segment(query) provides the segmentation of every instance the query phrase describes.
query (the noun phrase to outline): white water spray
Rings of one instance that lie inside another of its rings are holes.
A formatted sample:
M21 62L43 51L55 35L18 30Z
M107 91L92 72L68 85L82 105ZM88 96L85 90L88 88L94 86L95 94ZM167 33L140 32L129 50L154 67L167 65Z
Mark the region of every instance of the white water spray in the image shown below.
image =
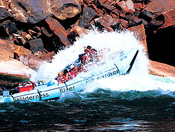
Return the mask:
M104 59L105 63L112 63L113 59L111 58L117 57L117 53L123 51L128 51L132 49L132 48L136 48L139 49L139 53L130 74L128 75L118 77L101 79L92 83L88 85L85 91L91 92L92 91L97 88L102 88L121 91L136 90L140 91L155 90L160 89L160 87L156 85L150 76L149 77L148 70L148 59L145 54L144 52L144 48L135 37L133 33L128 31L122 32L107 32L99 33L99 32L95 30L90 32L82 37L77 39L73 46L65 50L61 51L56 55L52 61L52 63L44 63L36 73L32 75L31 80L35 81L42 80L52 80L56 77L58 72L64 69L68 64L72 63L78 58L79 54L83 53L83 47L89 45L93 48L94 48L98 51L102 49L105 49ZM98 69L93 69L94 71Z

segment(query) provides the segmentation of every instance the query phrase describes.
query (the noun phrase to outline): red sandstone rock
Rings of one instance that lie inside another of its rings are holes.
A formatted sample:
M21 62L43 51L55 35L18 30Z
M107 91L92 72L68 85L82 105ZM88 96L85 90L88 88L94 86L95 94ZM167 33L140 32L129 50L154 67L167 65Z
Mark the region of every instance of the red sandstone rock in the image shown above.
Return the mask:
M32 54L30 50L23 48L25 47L20 46L16 46L16 50L15 48L14 53L16 54L16 58L20 61L25 65L29 67L34 70L37 70L40 66L42 64L42 60Z
M61 20L64 20L68 18L72 18L79 14L80 14L81 10L80 0L49 0L49 6L50 10L54 16Z
M96 19L95 22L99 24L106 29L111 32L111 31L115 31L114 30L112 27L118 26L120 22L119 23L119 19L115 18L114 18L111 16L107 14L103 15L105 16Z
M39 39L34 39L29 41L30 48L33 53L37 52L38 51L44 51L44 47L43 42L41 38L37 38Z
M51 33L44 27L42 27L41 30L41 32L49 38L54 34L52 33Z
M51 15L51 14L48 9L49 4L48 3L47 1L43 0L12 0L10 4L11 9L14 14L15 19L21 22L27 23L31 23L34 24L41 21L42 20L43 20L50 15Z
M70 43L67 37L68 33L65 29L56 19L50 17L45 20L46 22L49 26L50 30L52 30L57 37L59 38L62 43L66 46L70 45Z
M18 46L14 44L10 41L4 40L6 41L2 41L1 39L0 48L0 61L12 61L10 60L14 61L16 58L19 62L20 61L25 65L31 68L32 69L37 70L40 66L42 64L42 60L32 54L30 50L27 49L22 46Z
M164 22L162 26L159 28L165 28L173 26L175 26L175 8L173 9L163 13L164 18Z
M71 28L70 33L71 33L75 32L79 37L83 35L83 34L87 34L89 31L86 29L79 26L73 26L75 27Z
M14 55L13 51L10 49L8 45L6 45L6 43L4 41L0 40L0 60L8 60L13 59Z
M0 21L4 20L8 18L12 17L12 16L8 11L7 9L3 8L0 7Z
M165 77L175 77L175 67L173 66L168 65L163 63L161 63L154 61L150 60L149 70L151 74Z
M125 1L118 2L116 3L119 7L120 5L120 7L124 13L127 12L133 12L134 10L134 2L133 4L132 0L127 0Z
M0 24L1 35L5 35L4 36L8 35L9 36L18 31L17 30L17 29L15 25L12 21L8 20L6 20L1 23Z
M128 26L128 21L121 19L119 20L123 28L127 28Z
M103 19L109 23L111 27L112 26L113 26L119 23L119 20L112 17L112 16L105 14L103 17Z
M94 9L88 7L84 7L82 17L79 24L81 27L88 27L90 24L90 22L97 14Z
M175 15L174 16L175 12L175 1L173 0L167 0L169 1L161 0L155 0L151 1L148 5L147 4L143 12L146 16L151 18L152 19L151 23L155 25L161 26L161 25L163 26L159 28L165 28L170 26L174 26L175 24L175 17L174 19Z
M51 62L55 55L55 52L53 51L51 52L47 52L43 54L42 54L39 56L38 57L44 61Z
M23 64L21 64L23 63L19 61L15 59L14 58L14 51L15 51L17 47L21 47L19 46L14 45L11 41L5 40L1 40L0 38L0 74L3 74L11 76L26 78L29 78L31 73L33 72L33 70L27 66ZM0 85L2 82L3 81L0 81ZM24 53L26 53L25 51ZM6 81L5 83L7 83Z
M0 40L0 44L5 44L5 43L1 38Z
M30 77L30 76L33 71L33 70L29 68L30 67L24 65L23 63L14 59L13 60L3 61L1 59L0 64L0 73L13 75L17 76L21 76Z
M155 13L159 15L172 9L175 9L175 1L173 0L167 0L169 1L161 0L152 0L151 2L146 5L145 10L146 10L150 12Z
M136 26L129 28L128 27L129 30L134 32L137 38L144 47L144 50L147 55L148 55L147 43L146 38L145 29L143 24Z
M18 46L13 44L11 47L11 48L13 51L15 53L19 56L17 57L24 56L29 56L33 53L31 51L27 49L22 46Z

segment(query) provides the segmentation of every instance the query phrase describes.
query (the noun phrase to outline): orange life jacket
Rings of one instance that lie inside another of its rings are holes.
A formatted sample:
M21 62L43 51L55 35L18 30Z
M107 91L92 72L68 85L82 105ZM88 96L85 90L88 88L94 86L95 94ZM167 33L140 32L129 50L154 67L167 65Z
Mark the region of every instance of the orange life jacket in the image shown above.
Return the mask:
M79 71L78 72L78 67L74 66L74 67L71 71L74 75L75 77L77 75Z
M57 79L58 82L61 83L65 83L66 82L65 77L65 75L61 75L63 76L58 76Z
M86 54L82 56L81 60L82 64L86 64L88 62L88 58Z

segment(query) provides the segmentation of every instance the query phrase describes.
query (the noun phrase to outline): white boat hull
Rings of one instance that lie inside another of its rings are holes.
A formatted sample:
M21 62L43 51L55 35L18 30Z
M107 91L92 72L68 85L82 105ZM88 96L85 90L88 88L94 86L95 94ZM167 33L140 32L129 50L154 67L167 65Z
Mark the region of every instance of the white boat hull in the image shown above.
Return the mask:
M111 68L107 70L94 75L92 75L88 77L83 77L81 78L77 76L77 77L71 80L64 84L65 83L59 84L54 84L51 86L44 85L35 87L34 90L18 93L16 93L7 97L0 97L0 101L1 103L6 102L22 101L33 102L43 101L47 100L56 99L60 97L61 95L67 91L74 91L78 92L83 90L86 86L88 82L89 83L97 79L106 78L112 77L117 75L119 76L122 74L126 74L131 67L131 62L134 60L134 62L138 52L138 50L137 49L133 49L126 54L122 56L121 57L118 62L117 62L114 64L112 64Z

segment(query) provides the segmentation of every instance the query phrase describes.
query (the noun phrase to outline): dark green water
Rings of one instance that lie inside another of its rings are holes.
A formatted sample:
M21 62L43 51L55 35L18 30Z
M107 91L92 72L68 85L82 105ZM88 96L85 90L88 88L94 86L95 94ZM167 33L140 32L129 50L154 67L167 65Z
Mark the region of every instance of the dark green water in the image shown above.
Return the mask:
M75 131L81 132L81 131L85 132L98 131L102 132L107 131L111 132L116 131L122 131L120 132L129 131L142 131L169 132L175 131L175 97L173 92L168 95L164 95L157 91L152 91L140 92L136 91L120 92L106 90L102 89L99 89L91 93L81 94L81 100L79 96L73 98L69 98L63 102L59 101L40 102L30 103L21 102L15 103L8 103L0 104L0 131L66 131L71 132Z

